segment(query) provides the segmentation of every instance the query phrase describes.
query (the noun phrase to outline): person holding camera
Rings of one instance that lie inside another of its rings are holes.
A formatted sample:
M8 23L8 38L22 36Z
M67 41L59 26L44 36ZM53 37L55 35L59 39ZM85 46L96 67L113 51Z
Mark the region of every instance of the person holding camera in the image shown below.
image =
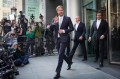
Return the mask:
M4 34L6 34L11 31L11 25L10 21L6 19L5 21L4 19L3 31L4 29Z
M15 45L15 41L17 44L17 38L15 37L15 33L12 31L9 32L5 35L3 39L4 39L4 45L3 46L7 49L9 45L11 48Z
M21 23L19 27L17 27L17 34L18 40L17 38L19 45L20 43L20 45L23 50L23 42L24 44L23 34L22 36L23 32L22 24Z
M17 42L15 35L16 34L12 31L9 32L4 36L5 44L13 45L14 42Z
M29 59L28 61L29 57L28 54L25 53L18 44L15 44L14 46L14 50L15 48L16 50L14 54L15 65L18 66L23 66L29 63Z
M24 16L22 11L18 12L20 13L18 20L18 24L24 24L24 22L25 14Z

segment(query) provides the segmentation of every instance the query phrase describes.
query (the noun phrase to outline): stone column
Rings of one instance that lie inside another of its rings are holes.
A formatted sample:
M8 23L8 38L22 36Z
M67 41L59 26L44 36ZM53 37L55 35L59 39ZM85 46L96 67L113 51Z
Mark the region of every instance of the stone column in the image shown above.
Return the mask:
M67 17L68 15L71 19L73 23L74 26L75 22L75 18L76 16L80 16L81 14L81 7L80 9L81 5L80 1L82 0L66 0L67 2ZM76 51L75 55L78 55L76 56L80 55L80 48L79 45ZM74 32L72 32L71 37L72 40L74 37ZM71 41L71 50L73 46L73 41Z

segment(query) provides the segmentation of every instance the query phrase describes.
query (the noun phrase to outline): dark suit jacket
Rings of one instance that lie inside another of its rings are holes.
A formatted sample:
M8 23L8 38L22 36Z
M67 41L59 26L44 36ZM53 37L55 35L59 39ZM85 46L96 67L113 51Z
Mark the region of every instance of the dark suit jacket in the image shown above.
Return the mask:
M86 31L85 24L81 22L80 22L78 26L77 31L75 28L75 36L74 41L77 40L79 40L79 37L82 36L83 36L83 40L87 39L85 37ZM76 27L76 24L73 26Z
M64 16L63 19L63 21L60 28L61 29L65 30L65 33L61 34L60 35L60 42L64 42L64 43L68 42L69 38L69 33L74 30L72 22L70 18L71 17ZM58 36L59 25L57 23L56 26L53 22L50 27L51 30L54 30L55 42L56 44Z
M104 20L102 18L100 25L98 29L97 29L96 25L97 21L94 21L91 29L90 37L92 37L92 35L95 39L99 39L101 35L104 35L105 36L105 40L106 39L108 32L108 23Z

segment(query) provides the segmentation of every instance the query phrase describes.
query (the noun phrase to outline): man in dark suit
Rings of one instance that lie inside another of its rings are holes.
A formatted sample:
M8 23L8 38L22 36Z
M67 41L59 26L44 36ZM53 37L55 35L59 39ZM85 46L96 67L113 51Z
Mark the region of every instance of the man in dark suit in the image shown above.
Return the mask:
M99 66L102 67L103 67L104 53L104 43L107 37L108 31L108 23L104 20L102 18L102 13L99 11L98 11L96 16L97 20L93 22L93 24L91 30L90 36L88 40L90 42L91 41L95 41L93 42L94 44L94 51L96 55L95 60L95 62L97 62L100 56L100 62Z
M55 35L55 41L59 55L58 64L56 70L56 74L54 78L55 79L59 79L62 66L63 62L64 59L67 63L68 65L68 71L71 67L72 63L67 57L65 54L65 50L67 46L69 39L69 33L74 30L73 25L71 21L70 17L64 16L64 11L63 6L59 5L60 6L57 6L56 10L58 15L55 17L53 21L55 21L49 26L46 27L49 28L53 30L54 28L55 33L54 37Z
M69 38L67 46L66 56L69 56L70 52L70 41L71 43L70 39L70 35L69 33Z
M80 23L80 18L78 15L76 18L76 24L74 25L75 31L74 44L69 56L69 57L72 62L72 59L77 47L78 47L79 43L80 43L82 51L82 53L84 56L83 61L86 61L87 60L87 56L85 44L85 38L86 40L85 35L86 31L85 24L81 22Z

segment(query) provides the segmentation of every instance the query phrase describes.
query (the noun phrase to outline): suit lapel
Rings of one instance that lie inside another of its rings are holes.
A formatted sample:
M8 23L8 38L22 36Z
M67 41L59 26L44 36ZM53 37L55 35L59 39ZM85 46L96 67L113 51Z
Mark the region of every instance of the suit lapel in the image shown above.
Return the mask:
M94 26L97 30L97 19L94 24Z
M78 30L81 26L80 27L81 22L80 22L77 29Z
M102 21L101 19L101 21L98 29L101 27Z
M76 24L73 25L75 26L73 26L75 31L76 31Z
M60 28L62 27L65 21L65 16L63 16L63 20Z

